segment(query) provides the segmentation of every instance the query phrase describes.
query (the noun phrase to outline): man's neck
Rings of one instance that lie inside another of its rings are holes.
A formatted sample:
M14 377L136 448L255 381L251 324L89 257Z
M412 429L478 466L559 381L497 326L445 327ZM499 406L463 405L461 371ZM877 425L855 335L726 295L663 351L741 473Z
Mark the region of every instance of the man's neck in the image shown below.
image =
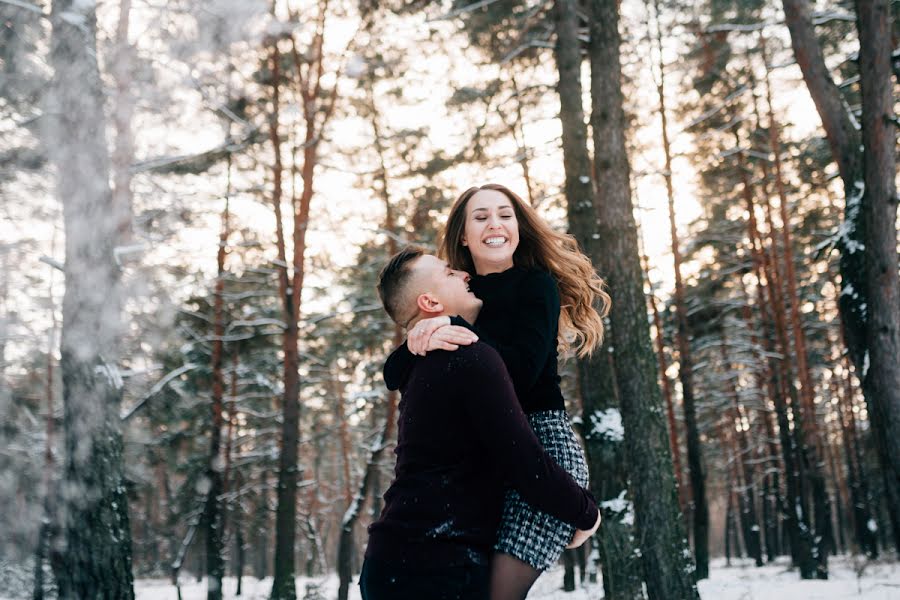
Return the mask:
M439 313L425 313L419 312L419 314L410 321L406 327L407 331L411 330L418 322L428 318L434 318L444 316L450 317L459 316L467 322L473 325L479 313L469 314L465 314L454 312L444 311Z

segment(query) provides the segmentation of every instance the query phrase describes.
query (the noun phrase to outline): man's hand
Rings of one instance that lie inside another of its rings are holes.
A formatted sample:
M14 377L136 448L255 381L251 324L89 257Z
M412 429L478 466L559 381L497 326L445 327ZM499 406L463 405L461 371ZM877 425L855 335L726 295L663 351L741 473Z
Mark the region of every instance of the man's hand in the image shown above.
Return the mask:
M454 351L461 345L468 345L478 340L478 336L468 329L464 327L450 325L450 318L446 316L422 319L408 332L407 347L413 355L425 355L427 351L438 350L445 350Z
M590 530L576 530L572 540L566 547L568 549L572 549L577 548L584 544L597 530L601 521L599 510L596 522Z

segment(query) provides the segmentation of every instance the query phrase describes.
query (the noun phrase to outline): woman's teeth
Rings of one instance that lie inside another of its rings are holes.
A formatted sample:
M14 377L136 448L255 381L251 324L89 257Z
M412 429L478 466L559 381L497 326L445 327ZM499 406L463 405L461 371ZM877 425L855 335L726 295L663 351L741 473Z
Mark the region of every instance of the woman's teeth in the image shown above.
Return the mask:
M485 244L489 246L498 246L502 245L507 241L506 238L500 237L493 237L485 240Z

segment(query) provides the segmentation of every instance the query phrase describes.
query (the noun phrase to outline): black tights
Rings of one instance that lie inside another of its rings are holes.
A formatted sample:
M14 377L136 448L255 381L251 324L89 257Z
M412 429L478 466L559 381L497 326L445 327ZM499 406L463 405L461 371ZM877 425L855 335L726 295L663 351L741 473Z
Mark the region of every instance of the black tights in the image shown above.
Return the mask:
M542 572L508 554L496 553L493 557L491 564L490 583L490 600L524 600L533 585Z

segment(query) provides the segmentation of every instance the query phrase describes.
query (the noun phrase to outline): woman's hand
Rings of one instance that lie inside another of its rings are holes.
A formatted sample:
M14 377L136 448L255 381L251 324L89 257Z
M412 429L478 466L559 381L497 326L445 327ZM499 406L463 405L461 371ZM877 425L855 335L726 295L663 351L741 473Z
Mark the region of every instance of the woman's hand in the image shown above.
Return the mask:
M568 549L572 549L577 548L584 544L597 530L601 521L601 517L598 510L598 517L593 527L589 530L576 530L572 540L566 547Z
M468 329L464 327L450 325L450 318L446 316L422 319L408 333L407 346L413 355L424 355L429 351L441 349L452 351L458 349L459 345L468 345L478 340L478 336Z

